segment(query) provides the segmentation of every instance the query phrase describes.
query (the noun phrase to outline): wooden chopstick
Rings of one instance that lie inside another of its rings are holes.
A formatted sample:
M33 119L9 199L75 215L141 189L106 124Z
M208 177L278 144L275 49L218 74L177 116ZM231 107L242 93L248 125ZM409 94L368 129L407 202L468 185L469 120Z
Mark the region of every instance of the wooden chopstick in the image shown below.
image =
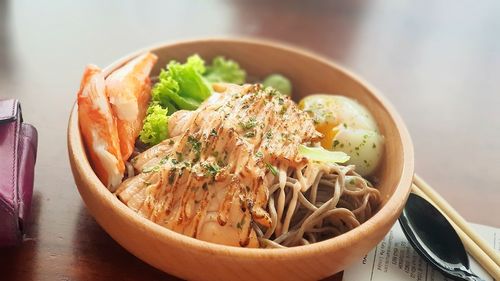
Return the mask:
M422 180L419 176L415 175L412 187L412 191L416 194L424 198L436 207L447 219L454 228L462 241L466 250L495 280L500 280L500 258L493 248L488 245L467 223L435 190Z

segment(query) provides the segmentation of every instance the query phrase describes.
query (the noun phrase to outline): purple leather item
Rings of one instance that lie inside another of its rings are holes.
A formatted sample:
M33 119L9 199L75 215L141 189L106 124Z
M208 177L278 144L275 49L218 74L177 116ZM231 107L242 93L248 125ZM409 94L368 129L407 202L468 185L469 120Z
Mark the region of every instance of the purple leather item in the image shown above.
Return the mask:
M21 110L18 100L0 100L0 246L14 245L20 241L25 228L25 224L30 212L31 202L33 191L34 169L37 147L37 132L35 128L28 124L23 124L22 119Z

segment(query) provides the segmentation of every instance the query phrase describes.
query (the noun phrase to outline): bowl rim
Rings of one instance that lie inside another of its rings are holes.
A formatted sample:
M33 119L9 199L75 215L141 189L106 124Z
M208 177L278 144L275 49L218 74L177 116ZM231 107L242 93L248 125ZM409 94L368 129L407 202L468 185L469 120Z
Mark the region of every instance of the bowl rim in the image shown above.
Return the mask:
M180 247L187 246L192 250L199 251L214 255L223 255L250 259L254 257L276 259L285 259L298 254L302 256L312 256L320 252L333 251L337 248L349 245L363 239L363 233L372 232L376 226L385 222L385 217L398 210L402 209L409 194L414 172L414 149L410 135L401 117L391 104L378 90L365 80L337 63L303 48L281 42L265 39L246 37L210 37L167 41L162 43L154 44L130 53L113 62L103 69L105 77L114 70L136 56L147 51L154 51L158 49L175 46L215 42L222 43L234 43L252 45L257 45L281 51L290 52L309 58L329 67L337 70L353 80L358 82L386 111L395 124L402 144L402 168L395 192L389 196L384 206L370 218L359 226L341 235L322 241L307 245L286 248L268 249L235 247L204 241L181 234L161 226L139 215L124 204L102 184L89 164L80 134L76 100L72 108L68 125L68 146L69 152L76 156L80 154L82 161L74 161L78 169L88 176L83 178L88 184L89 191L99 198L105 204L117 212L119 216L132 220L136 224L161 240L170 241Z

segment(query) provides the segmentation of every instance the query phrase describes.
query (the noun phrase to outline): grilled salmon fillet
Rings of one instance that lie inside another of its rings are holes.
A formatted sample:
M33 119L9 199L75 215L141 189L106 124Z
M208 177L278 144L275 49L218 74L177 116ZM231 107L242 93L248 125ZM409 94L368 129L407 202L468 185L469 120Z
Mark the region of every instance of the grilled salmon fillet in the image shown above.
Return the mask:
M298 156L298 148L300 144L315 143L322 137L315 129L312 119L305 113L289 98L272 89L262 89L260 85L248 85L218 84L214 86L215 91L196 111L178 111L169 118L169 138L131 159L137 175L124 181L115 193L126 205L144 217L171 230L199 239L226 245L249 247L259 247L253 224L269 226L271 222L270 215L265 208L269 195L269 187L277 184L279 177L287 177L287 168L298 167L308 159Z

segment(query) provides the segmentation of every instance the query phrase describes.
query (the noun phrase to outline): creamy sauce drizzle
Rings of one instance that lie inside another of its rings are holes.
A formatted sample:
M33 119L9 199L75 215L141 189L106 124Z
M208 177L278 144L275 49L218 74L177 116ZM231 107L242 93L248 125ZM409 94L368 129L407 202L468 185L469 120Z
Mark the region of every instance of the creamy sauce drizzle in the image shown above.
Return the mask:
M196 110L189 112L176 112L168 122L176 121L170 127L171 137L134 158L132 162L137 174L122 183L116 193L123 202L143 216L174 231L200 239L223 244L247 247L257 247L258 243L252 226L253 222L269 228L271 219L266 207L270 186L278 182L278 176L286 176L287 168L302 168L308 160L298 156L298 144L318 142L321 136L315 129L312 119L299 109L293 101L273 90L262 90L259 85L217 85L225 92L215 93Z

